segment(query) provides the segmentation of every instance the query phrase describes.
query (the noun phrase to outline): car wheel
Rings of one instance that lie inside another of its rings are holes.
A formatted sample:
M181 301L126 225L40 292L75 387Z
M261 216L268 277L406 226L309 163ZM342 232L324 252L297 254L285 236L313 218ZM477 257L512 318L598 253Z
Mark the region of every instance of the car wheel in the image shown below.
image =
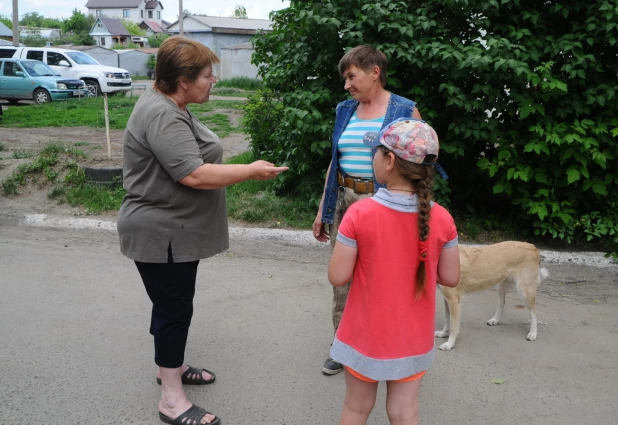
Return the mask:
M101 95L102 94L99 83L95 80L92 80L88 79L90 80L84 80L88 88L89 92L89 97L96 97Z
M51 97L48 91L44 89L36 89L34 93L34 99L35 103L39 104L46 103L51 101Z

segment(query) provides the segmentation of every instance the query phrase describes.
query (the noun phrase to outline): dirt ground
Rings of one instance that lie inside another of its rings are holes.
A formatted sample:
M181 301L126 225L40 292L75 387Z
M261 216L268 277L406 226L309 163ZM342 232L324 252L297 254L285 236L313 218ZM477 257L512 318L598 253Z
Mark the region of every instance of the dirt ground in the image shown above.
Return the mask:
M0 152L0 182L4 181L20 165L32 161L32 159L12 159L14 151L30 151L35 153L39 151L47 144L53 142L61 142L68 146L76 146L87 153L87 158L79 162L82 166L97 167L122 167L123 130L110 130L111 161L108 157L108 148L106 130L87 127L67 127L59 128L55 127L33 128L6 128L0 127L0 142L7 148ZM2 207L11 210L25 210L41 213L69 215L83 215L85 212L79 208L73 208L47 199L47 188L36 188L31 187L24 189L19 189L23 192L19 196L5 197L0 194ZM224 159L245 152L249 147L249 142L245 133L233 133L222 139L224 147ZM231 126L237 127L241 116L241 112L231 109L221 109L214 112L226 114L230 119Z

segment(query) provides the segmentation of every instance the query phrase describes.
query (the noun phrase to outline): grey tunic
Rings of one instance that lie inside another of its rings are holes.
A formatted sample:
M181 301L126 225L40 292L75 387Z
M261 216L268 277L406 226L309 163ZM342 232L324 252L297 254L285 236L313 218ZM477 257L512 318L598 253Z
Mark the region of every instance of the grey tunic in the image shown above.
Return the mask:
M189 113L185 114L167 97L151 89L143 94L136 104L125 130L123 151L124 159L123 173L124 187L127 192L122 204L117 221L121 252L126 256L139 262L167 263L168 243L172 248L174 262L187 262L210 257L228 249L229 244L225 189L201 190L191 188L177 182L205 163L221 164L223 148L219 138Z

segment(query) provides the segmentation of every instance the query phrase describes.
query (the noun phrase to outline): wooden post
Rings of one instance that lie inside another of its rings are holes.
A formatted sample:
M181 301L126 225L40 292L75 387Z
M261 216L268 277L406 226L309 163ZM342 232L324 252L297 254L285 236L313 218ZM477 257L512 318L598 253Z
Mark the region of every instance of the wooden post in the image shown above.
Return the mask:
M112 159L111 150L110 132L109 121L108 102L108 98L107 93L103 93L104 101L104 111L105 117L106 135L107 141L108 155L108 159L111 160Z

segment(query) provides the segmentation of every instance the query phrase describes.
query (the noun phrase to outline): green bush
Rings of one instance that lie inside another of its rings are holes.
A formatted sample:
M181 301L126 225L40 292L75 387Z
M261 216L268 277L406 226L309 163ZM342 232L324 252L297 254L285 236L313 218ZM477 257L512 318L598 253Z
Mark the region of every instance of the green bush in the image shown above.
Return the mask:
M152 54L150 54L148 59L147 62L147 68L151 70L154 70L156 66L156 55Z
M347 98L336 65L346 50L360 44L372 44L389 56L388 89L417 101L422 116L435 128L442 142L440 161L451 177L447 186L438 187L440 195L449 197L451 209L498 217L528 232L572 243L589 241L602 242L613 250L618 250L618 148L617 87L618 61L614 53L618 38L618 9L607 0L547 2L542 3L520 0L488 0L406 2L389 0L357 0L351 3L337 0L327 2L291 0L290 7L273 13L273 32L259 34L253 39L256 49L252 62L258 66L265 86L280 98L283 117L270 136L272 159L285 157L293 172L285 173L283 184L291 190L302 192L306 181L323 181L330 154L330 141L336 103ZM259 124L245 123L250 132ZM314 185L315 197L321 190L321 185Z
M149 47L156 48L160 47L161 43L166 39L169 37L169 34L160 33L154 35L147 38Z
M279 179L275 188L280 193L290 193L303 196L308 199L315 196L316 191L323 183L323 176L317 176L312 171L312 167L324 167L324 158L315 155L303 154L302 136L304 131L310 131L309 126L299 127L292 123L298 123L302 125L310 120L305 116L301 117L297 115L297 109L284 107L284 103L279 95L267 90L261 90L249 97L247 103L243 106L244 114L242 122L244 128L251 136L251 147L255 157L268 160L278 165L284 165L291 166L284 179ZM318 149L327 149L329 144L327 140L315 145ZM322 124L321 129L326 134L329 130L327 124ZM312 118L318 121L322 118L317 115ZM312 163L310 159L316 159L319 163Z

